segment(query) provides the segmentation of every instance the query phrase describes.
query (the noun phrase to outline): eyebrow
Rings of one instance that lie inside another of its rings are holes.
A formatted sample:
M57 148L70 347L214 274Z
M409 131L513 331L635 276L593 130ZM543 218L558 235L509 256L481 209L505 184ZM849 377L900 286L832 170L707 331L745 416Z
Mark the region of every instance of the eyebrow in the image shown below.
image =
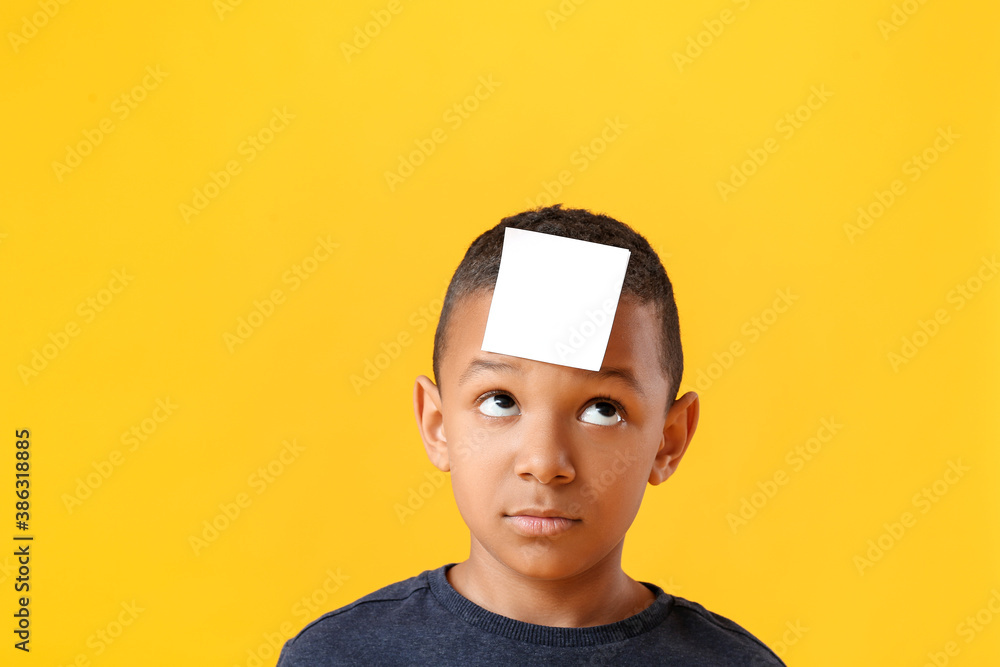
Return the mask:
M601 370L596 374L597 379L617 378L623 382L636 394L645 399L646 395L642 389L641 385L633 373L629 370L610 367Z
M462 386L478 376L494 372L513 374L520 374L522 371L521 367L501 361L495 361L483 359L474 359L459 379L458 386ZM630 370L612 367L608 367L596 372L594 376L595 380L614 379L620 380L636 394L643 398L647 397L636 377Z
M458 386L462 386L476 377L490 372L490 371L503 373L518 374L521 372L521 368L505 362L480 359L474 359L459 379Z

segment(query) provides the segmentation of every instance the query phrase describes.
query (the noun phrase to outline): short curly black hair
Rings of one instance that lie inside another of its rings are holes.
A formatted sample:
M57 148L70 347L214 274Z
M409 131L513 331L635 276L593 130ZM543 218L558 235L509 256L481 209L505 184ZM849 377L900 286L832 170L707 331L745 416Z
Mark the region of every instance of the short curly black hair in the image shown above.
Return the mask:
M450 282L441 311L435 335L433 357L433 370L436 382L440 385L440 363L446 350L446 332L454 306L465 297L475 293L492 293L499 271L505 228L510 227L625 248L631 251L622 289L622 298L627 295L637 298L640 302L653 304L661 321L660 365L671 386L667 408L676 400L683 371L683 360L678 315L672 285L658 255L644 237L625 224L608 216L583 209L562 208L561 204L525 211L502 219L496 226L480 235L469 247Z

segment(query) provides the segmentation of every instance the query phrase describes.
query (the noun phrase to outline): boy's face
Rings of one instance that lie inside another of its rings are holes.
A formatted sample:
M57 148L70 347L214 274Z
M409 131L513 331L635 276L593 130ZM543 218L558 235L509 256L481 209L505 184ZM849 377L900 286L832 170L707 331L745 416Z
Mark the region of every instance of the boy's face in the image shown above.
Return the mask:
M698 397L689 392L665 412L670 385L659 364L660 329L654 306L621 298L600 373L480 350L492 297L487 293L466 297L455 306L447 333L447 349L441 363L440 392L426 376L418 377L414 397L418 421L428 454L438 469L450 471L457 506L472 534L472 558L490 558L530 578L557 579L585 572L607 558L620 557L624 536L638 512L646 484L659 484L673 473L693 434L698 415ZM515 515L536 515L546 510L566 519L532 520Z

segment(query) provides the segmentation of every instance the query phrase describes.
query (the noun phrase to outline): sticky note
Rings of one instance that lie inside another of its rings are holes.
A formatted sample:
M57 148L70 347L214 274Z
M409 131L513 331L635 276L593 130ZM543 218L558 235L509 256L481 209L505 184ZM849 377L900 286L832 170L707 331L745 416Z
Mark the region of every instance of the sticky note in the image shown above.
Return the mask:
M593 371L600 370L608 342L630 255L628 249L509 227L505 231L499 270L481 350Z

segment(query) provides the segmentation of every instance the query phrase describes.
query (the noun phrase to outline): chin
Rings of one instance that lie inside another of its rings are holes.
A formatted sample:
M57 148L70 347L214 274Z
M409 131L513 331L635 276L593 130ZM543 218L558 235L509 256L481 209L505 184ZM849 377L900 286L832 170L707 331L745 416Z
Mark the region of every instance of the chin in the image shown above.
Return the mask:
M569 556L566 551L552 544L546 544L542 541L517 548L511 553L506 565L523 576L543 580L559 580L573 575L580 571L581 567L577 559Z

